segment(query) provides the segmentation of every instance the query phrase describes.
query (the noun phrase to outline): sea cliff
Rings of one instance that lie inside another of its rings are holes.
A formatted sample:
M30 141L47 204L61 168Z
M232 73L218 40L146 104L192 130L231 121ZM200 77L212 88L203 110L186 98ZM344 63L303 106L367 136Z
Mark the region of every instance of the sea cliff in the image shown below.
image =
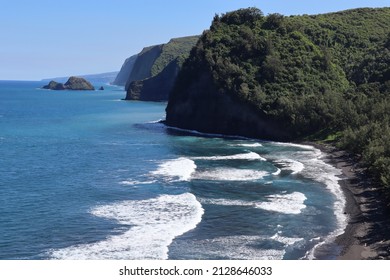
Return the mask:
M183 62L188 56L191 49L200 37L196 36L185 37L172 39L167 43L145 48L137 55L126 83L126 87L127 94L125 100L166 101L172 88L178 72L181 67Z

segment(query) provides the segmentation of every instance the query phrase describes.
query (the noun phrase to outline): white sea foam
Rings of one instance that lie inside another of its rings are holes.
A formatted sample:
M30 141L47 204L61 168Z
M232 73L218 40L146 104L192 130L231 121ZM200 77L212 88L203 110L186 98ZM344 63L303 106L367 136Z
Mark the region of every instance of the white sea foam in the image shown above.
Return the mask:
M286 158L282 159L276 160L276 164L277 162L281 167L284 170L290 170L293 172L290 174L297 174L304 170L305 166L302 162L296 160Z
M337 228L327 236L319 240L317 245L309 252L307 253L306 258L312 259L315 258L315 252L317 248L324 244L332 242L335 238L337 236L343 233L347 224L347 218L344 213L345 203L346 205L345 197L338 182L342 171L325 162L323 159L325 155L318 149L312 146L287 143L275 143L276 145L283 146L291 146L303 149L300 151L296 151L290 156L294 157L294 161L299 162L304 166L299 172L302 176L324 184L329 191L334 195L335 201L333 206L335 211L335 215L337 220ZM272 156L273 159L283 161L286 155L282 153L282 154ZM298 164L296 169L294 172L298 171Z
M292 192L294 193L279 195L273 195L267 196L268 201L264 202L256 203L256 207L264 210L282 213L287 214L300 214L302 210L306 208L304 201L306 200L306 196L302 193L298 192Z
M197 166L196 165L193 160L186 158L182 157L175 159L169 160L159 165L157 170L151 172L152 175L158 176L162 176L172 181L188 181L191 179L191 175L195 172Z
M273 236L272 235L271 239L284 244L287 245L292 245L296 243L297 242L304 241L304 238L297 238L287 237L280 235L281 233L280 231Z
M339 182L340 178L338 177L343 174L340 170L328 164L322 160L323 155L321 152L319 157L318 155L318 151L313 158L309 159L305 162L306 168L302 175L306 177L322 183L326 186L329 191L334 194L335 200L334 205L335 213L337 220L338 227L332 232L320 243L315 246L312 251L308 253L308 258L312 259L315 258L315 249L322 245L333 241L335 237L343 233L346 227L347 223L347 217L344 212L346 201L345 197L340 187Z
M181 252L184 250L188 254L188 258L219 258L235 260L282 260L286 252L286 249L303 240L302 238L297 238L285 237L279 234L272 237L264 236L248 236L244 235L219 237L210 239L200 239L192 242L187 240L186 241L176 240L174 245L180 248ZM270 239L282 244L281 249L263 249L259 248L258 244L265 241L270 240Z
M260 143L243 143L239 144L235 144L231 146L234 146L249 147L260 147L264 146Z
M168 247L172 242L175 237L179 236L192 229L200 222L204 211L200 203L196 200L195 196L189 193L185 193L180 195L163 195L153 199L136 201L128 201L97 207L90 212L99 217L116 220L120 224L131 228L121 235L110 236L106 240L96 243L79 245L57 250L50 252L50 256L55 259L133 259L168 259Z
M200 198L199 199L200 203L203 204L219 205L226 206L242 206L255 207L255 202L240 200L222 199L201 198Z
M128 185L132 186L133 185L139 185L152 184L156 182L156 180L145 181L131 180L125 180L120 182L119 183L119 184L124 185Z
M196 157L192 157L192 159L199 160L257 160L266 161L266 159L262 157L258 154L254 152L247 152L249 153L244 153L231 155L221 156L210 156Z
M270 174L265 171L254 170L248 169L226 168L216 168L214 169L210 169L206 171L199 171L193 174L192 179L210 180L225 181L250 181L263 179L266 176Z
M271 174L275 176L280 175L281 171L281 169L277 168L277 170Z
M199 201L203 204L207 204L227 206L242 206L258 208L269 211L277 212L285 214L300 214L302 210L306 208L304 201L306 200L306 196L303 193L296 192L289 194L273 195L267 196L268 201L264 202L252 201L224 199L199 198Z

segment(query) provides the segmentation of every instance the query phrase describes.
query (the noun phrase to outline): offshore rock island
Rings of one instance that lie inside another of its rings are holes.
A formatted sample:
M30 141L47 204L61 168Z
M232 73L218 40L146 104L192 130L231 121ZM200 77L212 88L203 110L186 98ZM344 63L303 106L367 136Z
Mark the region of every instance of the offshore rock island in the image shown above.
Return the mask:
M91 83L85 79L80 77L77 77L71 76L65 84L56 82L54 81L50 81L48 85L44 86L43 85L43 89L58 90L95 90L95 89Z

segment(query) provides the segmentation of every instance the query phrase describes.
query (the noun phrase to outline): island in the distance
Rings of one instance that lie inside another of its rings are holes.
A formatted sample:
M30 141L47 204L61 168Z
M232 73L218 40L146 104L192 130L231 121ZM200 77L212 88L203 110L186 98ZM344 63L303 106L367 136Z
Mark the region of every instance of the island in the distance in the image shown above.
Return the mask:
M43 89L58 90L95 90L94 86L88 81L86 79L79 77L77 77L71 76L65 84L56 82L54 80L50 81L48 85L44 86L43 85Z

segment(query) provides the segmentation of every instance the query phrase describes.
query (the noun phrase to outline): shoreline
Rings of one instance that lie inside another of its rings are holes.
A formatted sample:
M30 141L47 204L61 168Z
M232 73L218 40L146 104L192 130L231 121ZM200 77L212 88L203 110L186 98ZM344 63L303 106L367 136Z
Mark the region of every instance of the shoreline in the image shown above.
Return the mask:
M344 213L347 217L346 226L343 233L335 237L329 245L337 247L340 252L338 255L334 256L336 260L363 260L390 259L390 210L387 206L383 198L383 191L378 188L364 173L365 169L359 166L358 160L355 156L332 145L306 141L296 143L298 144L309 145L318 149L324 154L323 160L341 171L340 179L338 181L340 187L345 197L345 206ZM168 126L165 121L161 121L166 127L178 131L216 137L258 140L260 139L237 136L205 133Z
M345 196L346 202L344 212L347 216L347 225L343 233L335 238L334 244L341 249L339 256L335 259L342 260L359 260L382 259L390 259L390 215L386 211L385 203L381 196L381 192L364 174L364 169L359 166L357 160L351 155L330 145L314 143L306 143L321 150L325 154L324 161L339 169L342 173L339 184Z

